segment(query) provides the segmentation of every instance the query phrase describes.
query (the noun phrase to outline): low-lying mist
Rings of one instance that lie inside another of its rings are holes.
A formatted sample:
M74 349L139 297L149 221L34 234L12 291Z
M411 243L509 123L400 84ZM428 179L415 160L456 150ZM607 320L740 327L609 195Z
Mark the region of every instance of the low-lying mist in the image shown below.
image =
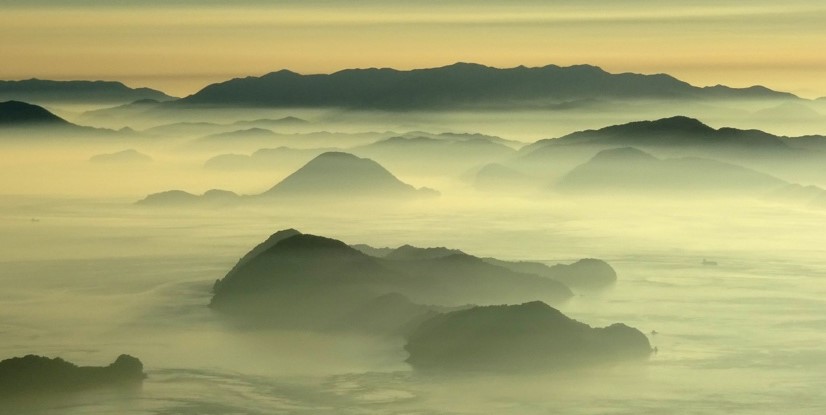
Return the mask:
M4 160L0 167L0 326L2 359L29 354L59 356L80 365L105 365L124 353L141 358L148 376L137 394L92 393L15 409L15 413L265 414L274 413L651 413L686 412L812 413L822 410L824 301L824 208L770 197L774 176L756 191L683 188L630 191L622 168L608 182L589 181L590 191L572 192L558 185L568 172L527 168L518 157L519 144L621 122L685 113L670 107L645 112L529 111L506 113L355 113L339 111L266 110L130 116L102 122L93 114L68 120L104 128L132 127L136 136L92 137L22 134L0 136ZM605 260L617 273L616 283L598 290L573 290L575 296L552 305L567 316L597 328L620 322L642 331L656 352L641 361L603 363L582 368L510 373L426 373L409 365L404 336L245 325L209 306L216 280L224 278L242 256L280 229L289 229L372 247L447 247L481 258L570 264L584 257ZM242 154L283 145L298 149L334 149L374 160L401 183L435 189L440 195L420 198L353 197L352 192L315 198L242 198L224 204L190 203L145 206L135 203L150 194L176 189L199 195L211 189L225 189L241 195L258 195L272 188L317 156L311 153L249 168L210 168L204 164L217 155ZM359 153L358 148L399 136L454 142L472 138L441 133L477 133L512 150L416 160L447 149ZM479 186L475 174L491 162L516 172L498 188ZM760 126L735 119L735 111L700 119L714 126ZM790 125L771 124L770 132L791 135L813 132L817 125ZM234 125L243 120L281 119L292 115L309 124ZM791 173L767 172L788 183L819 183L793 173L793 161L782 161ZM572 169L591 160L601 149L595 148L568 161ZM213 136L251 128L271 130L261 135ZM149 135L144 131L180 121L213 123L159 128ZM680 150L652 154L662 160L681 157ZM698 176L716 186L714 173ZM755 103L738 111L759 111Z

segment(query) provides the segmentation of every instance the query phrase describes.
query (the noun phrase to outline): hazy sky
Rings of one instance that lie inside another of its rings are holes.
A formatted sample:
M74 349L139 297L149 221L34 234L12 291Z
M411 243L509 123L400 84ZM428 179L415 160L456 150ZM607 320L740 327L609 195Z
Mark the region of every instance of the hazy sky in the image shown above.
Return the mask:
M132 86L151 86L179 95L188 94L211 82L239 76L259 75L285 67L302 73L329 72L351 67L392 67L404 69L439 66L460 61L475 62L494 66L596 64L612 72L668 73L697 85L725 84L733 86L764 85L809 97L826 96L826 23L826 3L822 0L752 1L596 0L517 0L499 1L477 0L377 0L347 1L325 0L237 1L187 0L113 0L105 1L39 0L0 0L0 79L44 78L121 80Z

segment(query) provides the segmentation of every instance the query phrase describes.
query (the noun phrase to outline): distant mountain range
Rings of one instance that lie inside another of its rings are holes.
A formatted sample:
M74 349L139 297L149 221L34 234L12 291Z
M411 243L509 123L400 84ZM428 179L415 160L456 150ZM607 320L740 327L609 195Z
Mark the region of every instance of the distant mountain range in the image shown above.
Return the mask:
M15 100L36 103L82 103L123 104L141 100L166 101L176 99L160 91L148 88L130 88L120 82L106 81L58 81L50 80L30 79L15 81L0 81L0 100Z
M503 69L469 63L459 63L448 66L404 71L386 68L350 69L328 74L303 75L287 70L282 70L259 77L240 78L210 85L194 94L176 101L174 105L196 105L251 107L337 107L359 109L436 109L470 107L502 107L545 106L574 101L594 99L742 100L763 99L799 99L792 94L774 91L764 87L734 88L719 85L712 87L696 87L665 74L647 75L630 73L612 74L594 66L582 65L563 67L553 65L529 68L523 66Z
M103 81L58 81L34 79L17 81L0 81L0 100L17 100L38 103L102 103L125 104L139 101L139 105L123 107L118 112L144 111L149 107L185 106L250 107L303 107L308 108L331 107L357 109L403 110L408 109L509 108L531 107L562 109L601 101L650 99L657 100L800 100L795 95L758 86L735 88L725 86L697 87L666 74L609 73L598 67L589 65L498 68L472 63L457 63L442 67L406 70L383 68L348 69L329 74L300 74L284 69L258 77L237 78L209 85L192 95L179 99L149 88L130 88L119 82Z

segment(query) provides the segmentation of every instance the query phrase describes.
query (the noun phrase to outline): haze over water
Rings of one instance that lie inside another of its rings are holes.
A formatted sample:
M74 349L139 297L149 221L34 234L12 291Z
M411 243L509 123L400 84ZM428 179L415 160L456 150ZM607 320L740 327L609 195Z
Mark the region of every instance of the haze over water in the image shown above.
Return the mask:
M59 357L80 366L107 366L123 353L141 359L146 378L126 389L109 380L96 387L7 394L3 387L26 377L58 382L61 376L0 365L0 413L29 414L663 414L814 414L826 411L826 107L820 53L824 8L815 2L659 4L497 2L345 3L246 0L234 6L180 2L0 2L0 54L8 64L0 72L0 105L0 360L29 355ZM595 269L573 272L581 259L597 259L617 275L607 284ZM530 355L547 337L576 350ZM644 357L619 358L627 339L642 340ZM441 332L457 316L469 316L454 334ZM566 316L595 328L565 331ZM29 79L121 81L117 83L19 81ZM621 322L627 336L600 337ZM457 346L438 356L440 341ZM478 355L477 366L454 363ZM514 347L490 355L496 343Z

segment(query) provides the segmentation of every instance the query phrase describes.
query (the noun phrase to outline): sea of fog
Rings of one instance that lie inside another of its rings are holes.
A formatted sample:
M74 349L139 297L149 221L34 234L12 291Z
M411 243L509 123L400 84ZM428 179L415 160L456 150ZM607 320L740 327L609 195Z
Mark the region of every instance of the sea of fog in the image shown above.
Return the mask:
M121 200L2 196L0 208L0 359L32 353L60 357L82 365L106 365L125 352L143 360L148 376L139 392L97 392L15 408L14 413L77 415L98 414L493 414L624 414L703 413L812 414L826 411L826 223L824 212L751 202L616 200L545 200L503 199L493 204L485 195L455 199L448 195L442 199L358 214L346 209L321 208L314 212L282 206L183 211L138 209ZM430 376L415 373L406 365L402 339L298 332L253 330L234 326L207 308L212 283L223 276L242 255L273 232L287 228L375 246L449 246L480 256L565 263L588 256L606 259L618 272L617 286L598 292L581 294L557 307L571 317L597 327L620 321L646 332L658 352L644 363L519 376ZM717 266L702 265L703 259L718 262Z

